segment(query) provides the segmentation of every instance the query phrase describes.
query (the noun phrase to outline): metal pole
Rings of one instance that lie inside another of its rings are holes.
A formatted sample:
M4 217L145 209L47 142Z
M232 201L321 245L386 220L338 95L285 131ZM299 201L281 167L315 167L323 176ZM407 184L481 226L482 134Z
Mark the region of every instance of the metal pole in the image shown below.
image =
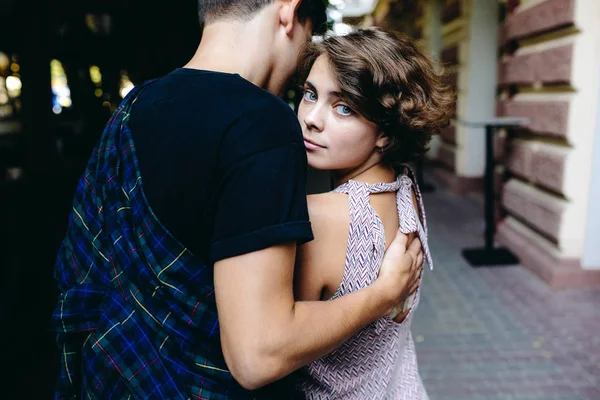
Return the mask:
M417 183L420 189L421 193L434 192L435 188L432 184L425 182L424 177L424 160L425 156L421 156L415 160L414 165L415 163L415 172Z
M520 126L524 123L523 119L513 119L499 119L478 123L474 123L466 121L462 121L463 125L470 126L485 127L485 175L484 192L485 203L484 208L485 230L485 244L483 248L479 248L463 249L462 253L465 258L473 267L488 266L517 265L520 261L507 248L496 248L494 245L494 237L496 228L495 213L495 202L496 198L494 186L494 169L495 165L494 150L494 137L497 127Z
M417 183L421 188L424 184L423 169L423 160L420 156L415 162L416 171L415 171Z
M493 146L494 142L495 127L491 125L486 125L486 149L485 172L485 244L486 251L492 251L494 247L495 221L495 201L494 178L494 166L495 164Z

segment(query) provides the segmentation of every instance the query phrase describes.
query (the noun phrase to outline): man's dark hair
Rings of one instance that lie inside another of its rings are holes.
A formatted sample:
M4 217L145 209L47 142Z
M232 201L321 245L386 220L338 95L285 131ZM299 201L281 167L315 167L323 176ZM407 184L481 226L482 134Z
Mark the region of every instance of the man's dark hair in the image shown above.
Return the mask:
M198 0L198 9L200 24L202 26L217 20L224 18L234 18L244 20L248 20L265 7L273 2L273 0ZM302 0L298 8L297 14L300 22L303 23L309 18L312 23L314 34L321 34L325 32L327 19L326 12L326 0Z

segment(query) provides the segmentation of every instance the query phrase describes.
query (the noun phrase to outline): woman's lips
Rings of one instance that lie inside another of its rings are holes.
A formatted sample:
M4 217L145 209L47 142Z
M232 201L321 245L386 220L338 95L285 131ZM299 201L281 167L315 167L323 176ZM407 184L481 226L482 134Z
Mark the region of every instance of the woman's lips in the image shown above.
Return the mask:
M320 145L310 140L305 138L304 141L305 148L312 151L325 148L325 146Z

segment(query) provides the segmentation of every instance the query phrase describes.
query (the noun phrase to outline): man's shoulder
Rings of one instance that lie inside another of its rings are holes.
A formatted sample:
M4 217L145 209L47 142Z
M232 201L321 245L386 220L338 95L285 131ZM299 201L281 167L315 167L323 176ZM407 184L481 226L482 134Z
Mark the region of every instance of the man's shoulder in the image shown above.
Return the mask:
M252 113L256 116L271 114L287 118L294 118L296 113L281 99L275 95L251 83L237 74L224 73L180 68L165 76L156 80L161 88L154 93L159 96L176 97L172 95L177 93L178 100L188 102L201 103L218 108L222 107L227 109L227 114L233 117L243 114Z
M302 132L297 117L291 107L282 100L269 92L256 88L257 90L247 93L250 97L243 99L232 99L232 104L235 104L236 110L231 112L228 117L230 123L224 134L222 144L225 151L235 148L241 150L241 154L254 154L279 147L294 146L298 148L300 153L305 154L302 139Z
M184 69L178 69L158 80L160 88L153 93L159 97L167 97L166 101L173 101L176 109L197 109L197 113L190 113L186 118L197 118L201 116L203 123L211 120L223 127L227 127L224 131L256 128L256 131L263 131L272 128L280 130L290 130L299 132L299 126L296 115L290 106L280 98L272 93L253 84L237 74L231 74L207 71Z
M237 100L241 100L246 106L241 117L253 121L257 125L262 125L268 127L273 127L276 129L282 129L299 130L300 129L296 114L291 107L280 98L269 92L254 86L254 90L250 90L245 93L246 98ZM231 101L236 102L236 98Z
M219 157L226 164L269 149L284 146L296 146L303 150L301 129L294 111L287 103L273 94L249 82L238 75L195 70L179 69L155 81L145 89L134 106L130 123L138 144L161 142L165 141L164 132L169 132L168 139L175 143L168 146L200 147Z

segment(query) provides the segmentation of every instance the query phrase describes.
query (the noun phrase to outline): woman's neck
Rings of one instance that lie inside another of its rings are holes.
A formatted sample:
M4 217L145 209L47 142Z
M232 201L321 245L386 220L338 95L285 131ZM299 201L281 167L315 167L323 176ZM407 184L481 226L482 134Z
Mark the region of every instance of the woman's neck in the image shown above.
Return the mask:
M381 163L378 163L374 165L366 166L360 169L351 171L335 171L334 176L335 186L338 186L350 180L372 184L383 182L389 183L394 181L396 179L396 175L394 169Z

